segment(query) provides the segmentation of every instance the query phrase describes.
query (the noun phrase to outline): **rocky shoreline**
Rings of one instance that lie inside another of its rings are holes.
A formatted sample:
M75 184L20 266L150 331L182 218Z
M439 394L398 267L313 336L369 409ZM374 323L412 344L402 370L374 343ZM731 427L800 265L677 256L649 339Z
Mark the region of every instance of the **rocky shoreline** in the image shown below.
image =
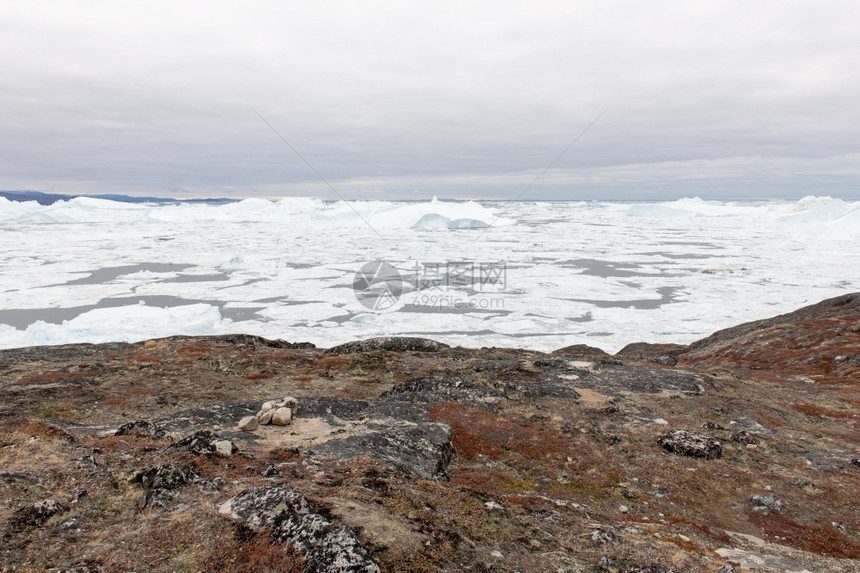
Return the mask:
M633 343L614 355L581 344L550 353L504 348L463 349L422 338L378 338L327 348L244 335L167 338L143 342L25 348L0 351L0 492L0 571L491 571L613 572L860 571L860 294L850 294L780 316L724 330L690 345Z

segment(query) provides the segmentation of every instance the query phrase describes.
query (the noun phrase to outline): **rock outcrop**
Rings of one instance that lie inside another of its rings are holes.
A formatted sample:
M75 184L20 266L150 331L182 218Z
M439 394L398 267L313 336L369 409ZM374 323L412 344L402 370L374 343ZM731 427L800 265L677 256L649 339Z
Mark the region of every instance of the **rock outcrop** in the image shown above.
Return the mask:
M860 313L860 292L834 298L779 316L747 323L719 331L706 338L693 343L677 357L681 365L703 369L722 369L770 381L791 381L806 378L821 384L842 382L860 377L860 355L857 350L860 345L860 325L857 318Z
M17 509L10 520L9 525L10 528L28 527L36 527L41 525L56 514L67 512L69 508L64 504L57 500L51 499L47 499L40 502Z
M271 486L264 488L246 490L222 504L218 510L222 514L241 521L253 529L267 533L273 541L284 542L298 549L309 569L321 573L379 573L379 567L369 556L367 551L359 542L352 531L342 525L335 525L318 513L302 494L282 486Z
M446 424L427 422L419 423L391 418L379 418L368 421L366 430L340 440L333 440L312 449L308 453L312 455L340 459L350 459L362 457L370 457L384 462L401 471L414 474L425 479L437 479L447 477L446 470L453 456L453 449L451 445L451 430Z
M207 453L228 457L238 450L232 440L223 438L219 435L209 430L198 430L192 434L183 438L168 447L173 449L182 448L196 455Z
M721 457L722 453L722 445L718 440L700 433L677 429L679 430L673 430L663 435L658 439L658 443L666 449L671 452L682 455L709 460Z
M325 353L329 355L336 355L352 353L360 353L376 351L402 351L435 352L449 347L448 345L429 339L413 337L379 337L359 341L342 344L328 349Z

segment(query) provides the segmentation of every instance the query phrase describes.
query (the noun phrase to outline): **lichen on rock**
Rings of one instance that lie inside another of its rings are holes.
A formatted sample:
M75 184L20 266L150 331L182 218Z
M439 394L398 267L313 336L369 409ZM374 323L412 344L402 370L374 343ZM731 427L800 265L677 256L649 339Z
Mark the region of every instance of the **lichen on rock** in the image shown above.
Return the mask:
M222 504L218 510L221 514L241 521L254 530L270 532L272 541L283 542L296 548L305 560L310 570L326 573L379 573L379 567L370 557L367 551L360 543L353 532L343 525L334 524L318 513L301 493L280 485L246 490Z
M717 439L700 433L685 430L675 429L661 436L658 440L659 444L669 451L678 454L707 460L720 458L722 454L722 445Z
M219 435L209 430L200 430L168 446L168 449L177 449L181 448L186 449L192 453L198 455L207 453L227 456L231 455L237 451L236 445L230 440L221 438Z

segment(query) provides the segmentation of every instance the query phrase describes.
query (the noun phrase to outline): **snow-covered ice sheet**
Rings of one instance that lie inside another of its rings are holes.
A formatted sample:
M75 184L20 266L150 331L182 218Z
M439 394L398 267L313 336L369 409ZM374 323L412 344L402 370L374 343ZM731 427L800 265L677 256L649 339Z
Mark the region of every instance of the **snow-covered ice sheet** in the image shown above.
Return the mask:
M324 346L379 335L419 335L462 346L515 346L547 350L581 342L613 352L632 341L689 342L722 328L788 311L833 296L860 289L860 204L826 197L809 197L793 202L719 202L696 199L642 203L598 202L404 202L370 201L328 203L313 199L249 200L223 205L192 204L149 205L80 198L45 206L0 200L0 348L74 342L133 341L176 334L249 333ZM389 263L400 276L381 313L368 308L355 294L365 286L357 272L374 260Z

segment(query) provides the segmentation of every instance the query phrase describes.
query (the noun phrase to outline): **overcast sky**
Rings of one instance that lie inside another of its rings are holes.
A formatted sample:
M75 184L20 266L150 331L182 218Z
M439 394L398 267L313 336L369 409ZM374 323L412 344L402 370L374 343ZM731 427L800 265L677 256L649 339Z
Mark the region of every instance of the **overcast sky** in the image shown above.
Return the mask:
M525 199L655 199L695 196L707 198L797 198L812 194L860 200L860 1L770 1L420 2L168 2L66 1L0 2L0 189L172 196L336 196L259 116L258 112L345 198L514 198L602 112L606 111L521 198Z

